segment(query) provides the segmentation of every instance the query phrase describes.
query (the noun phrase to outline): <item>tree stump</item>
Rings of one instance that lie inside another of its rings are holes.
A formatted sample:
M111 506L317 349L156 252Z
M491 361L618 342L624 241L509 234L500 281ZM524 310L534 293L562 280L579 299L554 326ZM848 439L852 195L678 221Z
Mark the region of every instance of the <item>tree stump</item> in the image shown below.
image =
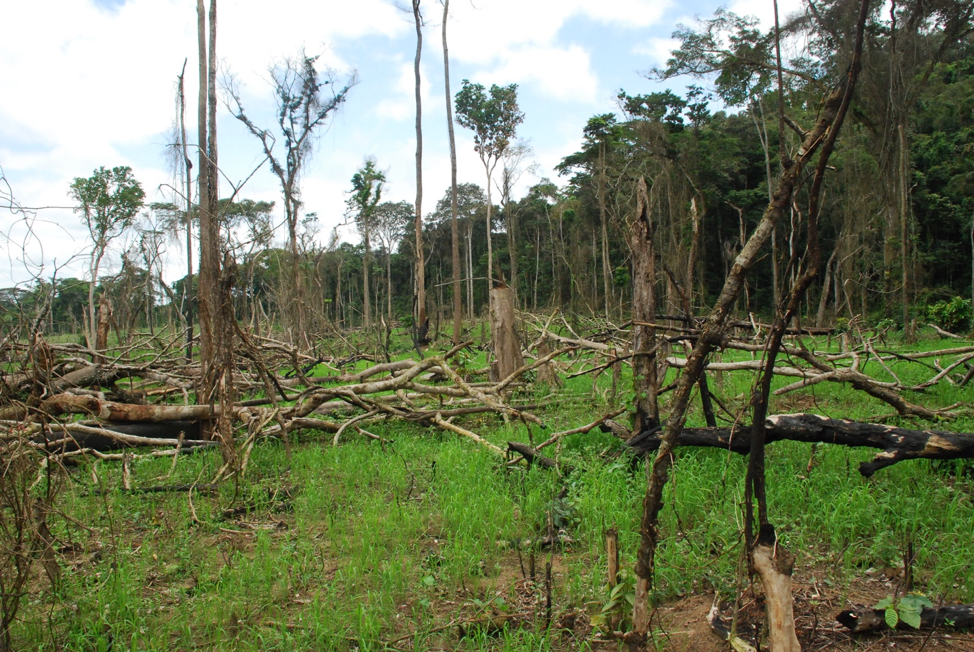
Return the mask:
M512 289L504 284L491 289L490 315L492 346L494 360L490 368L490 381L495 382L502 381L523 366L523 358L521 352L521 344L515 326L515 312L514 295Z

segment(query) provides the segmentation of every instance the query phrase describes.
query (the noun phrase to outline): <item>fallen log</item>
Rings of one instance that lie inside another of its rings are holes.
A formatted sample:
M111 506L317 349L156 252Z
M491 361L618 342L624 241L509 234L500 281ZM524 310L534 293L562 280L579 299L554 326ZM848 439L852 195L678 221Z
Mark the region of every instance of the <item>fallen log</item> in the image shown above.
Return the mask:
M927 629L938 627L947 627L953 629L966 629L974 627L974 604L960 604L947 606L930 608L924 608L920 615L920 629ZM843 611L835 617L837 621L854 633L861 633L889 629L885 619L885 610L865 608ZM914 629L900 619L897 625L897 629Z
M766 442L788 440L815 443L827 443L853 447L869 447L883 450L872 461L860 463L859 471L865 477L869 477L879 470L906 459L953 459L974 458L974 434L929 430L912 430L891 426L834 419L811 414L795 414L770 416L766 422ZM676 446L716 447L747 455L750 450L751 425L740 425L735 428L685 428L677 438ZM627 444L644 452L655 451L660 445L660 431L646 431L633 436Z
M24 420L40 411L47 417L55 417L65 414L83 414L104 421L127 422L159 422L184 420L215 419L219 414L218 406L200 405L143 405L106 401L90 395L80 395L61 393L50 397L42 401L36 409L21 405L10 406L0 410L0 419L9 420Z

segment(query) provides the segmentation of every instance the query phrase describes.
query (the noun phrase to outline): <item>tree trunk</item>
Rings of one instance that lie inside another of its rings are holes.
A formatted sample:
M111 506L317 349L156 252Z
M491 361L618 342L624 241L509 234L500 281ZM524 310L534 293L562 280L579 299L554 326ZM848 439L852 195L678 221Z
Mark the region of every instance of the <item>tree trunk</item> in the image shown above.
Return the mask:
M910 302L909 298L910 280L909 243L909 172L907 141L904 124L900 123L898 129L900 155L899 176L899 200L902 280L901 295L903 323L903 330L907 343L915 343L915 336L910 319Z
M705 360L720 341L730 309L742 290L745 278L790 202L795 185L808 162L825 139L834 140L839 132L858 76L862 38L868 1L862 0L856 34L855 52L846 78L825 100L820 118L805 136L798 159L783 161L785 166L774 193L759 223L737 257L714 307L707 319L705 328L687 361L687 365L678 382L671 401L671 410L664 427L660 447L648 473L649 479L643 505L640 547L636 565L652 574L658 537L658 515L662 507L662 493L667 481L675 443L685 423L690 393L703 370ZM644 614L649 614L648 597L636 601L633 611L634 629L631 637L632 643L644 645L648 630L648 620Z
M944 631L951 631L957 629L968 629L974 627L974 604L960 604L947 606L923 609L920 614L920 629L940 628ZM855 633L861 633L887 629L888 625L885 620L885 609L859 609L843 611L836 617L837 621ZM899 619L896 629L907 629L911 627Z
M513 289L505 285L491 289L490 311L492 346L495 359L491 364L490 373L491 381L498 382L507 378L523 365L523 358L521 354L521 344L515 327L515 306Z
M421 0L412 0L412 5L417 41L414 65L416 116L416 190L415 213L416 258L415 262L416 294L416 316L415 327L417 347L423 343L419 340L425 339L424 330L429 327L426 312L425 268L422 226L422 202L423 194L422 171L422 117L421 94L421 76L420 69L422 46L422 19L420 9Z
M483 159L486 174L487 186L486 232L487 254L487 280L488 302L490 304L493 298L492 290L494 281L493 272L492 239L492 197L491 184L492 170L487 160Z
M186 60L184 60L183 70L179 76L179 96L180 144L186 172L185 189L186 211L185 215L186 229L187 273L183 289L183 300L185 304L186 326L186 358L187 362L192 362L193 318L192 302L193 294L193 251L192 228L192 181L191 177L192 163L188 154L185 121L185 106L184 79Z
M958 433L935 430L913 430L891 426L836 419L810 414L773 415L765 421L765 442L770 443L782 440L832 444L850 447L867 447L883 450L872 461L860 463L859 472L865 477L869 477L879 470L908 459L963 459L974 458L974 433ZM746 455L750 453L753 425L743 425L731 428L684 428L675 439L674 446L715 447ZM635 435L627 444L647 453L660 448L662 437L659 432L649 430Z
M364 230L363 239L364 243L363 272L363 294L364 316L364 324L367 331L371 328L371 304L370 281L371 251L368 223L370 216L364 220Z
M635 396L635 413L633 421L633 431L658 430L659 420L657 396L658 386L655 349L656 332L654 327L646 325L654 322L656 317L656 304L655 291L656 279L652 216L645 179L641 177L637 184L637 207L632 226L631 243L633 262L633 320L639 323L634 327L633 342L634 357L632 361ZM644 636L649 630L649 594L652 583L652 557L642 553L655 545L655 531L644 527L641 532L643 540L636 566L636 582L633 615L633 627L636 632ZM653 471L651 465L645 464L647 476Z
M471 218L467 218L466 246L467 262L467 287L468 309L468 317L472 325L474 318L474 306L473 267L473 223ZM972 288L974 288L974 276L972 276Z
M635 323L633 335L633 373L635 398L635 412L633 420L633 432L642 432L659 426L659 416L657 396L658 387L655 348L657 331L650 324L656 320L656 299L655 295L656 275L652 217L645 178L640 178L637 184L637 209L631 228L631 243L633 274L633 319Z
M794 620L791 576L795 559L793 555L778 545L774 528L769 525L762 527L761 535L751 553L753 567L761 578L764 589L771 652L800 652L801 648L797 637Z
M609 251L607 217L605 197L605 177L606 173L605 148L604 143L600 148L600 152L599 201L599 205L601 228L601 244L604 312L606 320L611 320L610 308L611 288L611 265L609 259Z
M454 346L459 344L462 326L461 273L461 267L459 249L458 219L457 176L457 161L451 89L450 84L449 61L447 38L447 25L449 13L449 0L444 0L444 8L442 26L442 33L444 64L445 95L451 162L451 249L452 271L453 329L452 342Z

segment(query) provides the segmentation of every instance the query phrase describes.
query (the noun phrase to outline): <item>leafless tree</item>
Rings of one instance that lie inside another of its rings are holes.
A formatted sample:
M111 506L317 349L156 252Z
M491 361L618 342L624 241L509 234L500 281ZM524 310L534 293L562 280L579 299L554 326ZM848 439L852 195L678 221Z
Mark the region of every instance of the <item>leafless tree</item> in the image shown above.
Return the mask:
M229 98L228 107L237 119L259 140L273 172L281 185L288 232L288 240L292 261L293 305L297 308L297 332L303 332L303 285L300 274L298 243L298 228L301 203L300 181L304 168L311 158L318 135L327 127L329 120L345 101L351 88L357 84L357 75L353 72L341 84L336 83L335 74L332 70L319 71L316 67L319 57L302 52L297 58L288 58L271 68L270 72L277 108L277 125L282 137L284 148L283 156L274 152L278 137L268 129L260 129L245 112L236 82L230 74L223 81Z

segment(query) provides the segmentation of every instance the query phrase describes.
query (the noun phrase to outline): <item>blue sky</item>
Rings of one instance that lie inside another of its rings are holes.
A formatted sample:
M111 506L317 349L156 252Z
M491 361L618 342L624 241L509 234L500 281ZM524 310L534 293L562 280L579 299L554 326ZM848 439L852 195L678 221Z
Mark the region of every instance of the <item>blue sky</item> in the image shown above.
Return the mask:
M4 9L5 37L0 43L0 164L16 198L25 206L69 207L67 189L74 177L87 176L98 166L130 165L153 202L171 199L160 187L173 181L163 155L175 114L175 79L187 57L187 103L195 103L195 3L191 0L54 0L11 4ZM676 24L710 16L720 3L704 0L474 0L452 0L448 33L453 93L465 77L485 85L517 83L525 120L518 133L532 148L538 176L524 175L518 194L544 176L555 178L552 167L579 147L583 125L590 116L616 110L615 95L621 87L634 95L663 89L640 74L665 61ZM386 0L278 0L224 0L220 4L218 51L222 70L231 70L241 82L244 103L255 122L266 127L273 123L273 103L267 70L274 61L298 54L303 47L342 76L355 69L360 80L343 109L323 135L302 183L305 209L320 215L323 241L342 219L351 177L367 156L374 156L388 177L386 199L413 201L415 148L412 62L416 43L411 17ZM81 276L87 239L79 218L68 208L40 209L32 232L6 210L0 216L0 288L25 280L33 270L47 277L63 264L59 275ZM431 211L450 183L446 129L441 40L442 5L426 0L423 61L424 211ZM261 159L259 143L222 107L219 118L220 164L228 178L242 181ZM457 127L460 180L484 184L483 171L467 131ZM280 201L276 180L265 167L250 180L240 196ZM741 0L725 4L732 10L771 21L771 1ZM167 279L180 277L183 253L175 241L168 245ZM799 9L799 0L782 0L782 14ZM196 133L192 109L187 112L189 134ZM339 232L348 241L357 237L347 226ZM35 264L24 266L22 249Z

